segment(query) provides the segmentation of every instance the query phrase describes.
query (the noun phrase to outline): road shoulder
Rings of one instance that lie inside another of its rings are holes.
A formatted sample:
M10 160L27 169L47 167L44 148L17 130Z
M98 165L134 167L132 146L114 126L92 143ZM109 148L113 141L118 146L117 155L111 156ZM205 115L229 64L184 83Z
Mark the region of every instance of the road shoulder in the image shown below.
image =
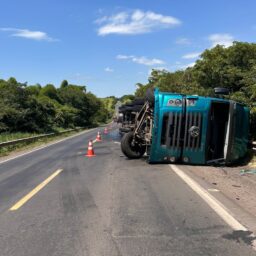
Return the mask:
M223 204L225 207L231 211L234 217L251 231L256 234L256 203L255 199L256 187L256 175L248 175L250 174L242 175L240 174L241 168L237 167L236 168L224 167L221 168L208 166L194 166L184 165L179 167L180 169L193 179L207 191Z
M80 132L67 136L59 138L59 137L56 138L48 142L40 144L40 145L33 146L33 145L26 147L28 148L18 149L9 153L8 155L0 157L0 164L22 156L26 155L39 150L61 142L75 137L89 132L98 128L94 128L92 129L85 130L81 132Z

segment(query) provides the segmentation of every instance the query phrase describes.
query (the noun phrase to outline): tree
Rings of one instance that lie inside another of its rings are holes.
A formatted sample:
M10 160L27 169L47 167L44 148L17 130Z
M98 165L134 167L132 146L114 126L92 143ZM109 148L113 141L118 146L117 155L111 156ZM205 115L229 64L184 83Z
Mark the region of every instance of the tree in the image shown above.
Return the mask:
M39 84L26 86L27 84L17 82L15 78L11 78L6 81L4 80L0 80L0 132L6 131L13 132L19 131L34 132L47 132L59 127L68 128L66 127L87 126L97 122L102 122L110 117L107 109L105 109L100 99L91 93L86 93L86 87L84 86L74 85L70 84L57 89L51 84L41 87Z
M40 84L35 84L37 85L32 85L28 86L25 88L26 90L29 94L30 95L39 96L41 88L42 88Z
M68 86L68 81L67 80L63 80L61 83L60 88L64 88Z
M176 93L195 94L206 96L214 96L214 87L222 87L229 88L231 93L229 98L247 104L251 109L252 125L254 125L253 131L255 131L255 138L256 136L256 128L255 130L256 118L255 104L256 98L256 44L254 43L234 42L233 45L227 48L219 45L211 49L206 50L201 54L201 58L197 60L195 66L183 70L172 72L153 70L152 71L146 84L142 84L138 83L135 95L138 97L144 97L147 89L157 87L162 91L168 91Z
M59 99L56 88L55 89L54 85L50 84L47 84L47 85L42 88L41 87L40 94L40 95L50 97L48 98L56 100L58 101Z
M124 104L126 103L131 102L135 99L135 96L133 95L124 95L118 100L122 101L120 102ZM114 108L117 101L115 101L115 105L114 103L113 107Z
M101 101L105 110L106 111L108 112L108 116L109 118L112 117L113 113L114 113L115 105L118 100L115 96L108 96L110 97L102 98Z

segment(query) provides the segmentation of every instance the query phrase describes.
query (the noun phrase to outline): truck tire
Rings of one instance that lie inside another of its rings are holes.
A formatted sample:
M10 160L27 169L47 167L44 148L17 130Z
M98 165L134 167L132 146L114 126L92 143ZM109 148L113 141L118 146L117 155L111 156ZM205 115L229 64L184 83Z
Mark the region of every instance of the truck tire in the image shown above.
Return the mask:
M230 90L227 88L218 87L214 88L214 91L216 95L229 95L230 94Z
M129 132L123 135L121 142L121 149L124 155L129 158L132 159L137 159L141 158L144 154L146 150L146 148L145 146L141 146L137 145L133 146L131 145L133 138L133 132Z
M154 90L152 88L148 88L150 89L147 89L146 93L145 98L150 104L152 107L154 104L155 97L154 94Z

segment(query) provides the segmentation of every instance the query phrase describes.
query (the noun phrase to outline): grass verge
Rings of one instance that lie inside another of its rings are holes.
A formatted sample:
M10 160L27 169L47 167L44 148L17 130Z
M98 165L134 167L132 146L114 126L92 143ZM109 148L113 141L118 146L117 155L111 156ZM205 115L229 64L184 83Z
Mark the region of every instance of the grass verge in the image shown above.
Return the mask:
M0 157L7 156L11 153L14 153L26 150L30 150L36 147L41 146L53 141L61 139L67 137L71 136L87 129L84 129L86 128L75 131L71 131L66 133L60 134L55 134L57 135L41 138L31 142L24 142L14 145L3 147L0 148ZM28 137L35 136L35 134L26 134L22 133L17 136L17 133L15 138L9 139L10 140L14 140L16 139ZM24 137L18 137L19 135Z
M40 135L42 134L32 133L24 133L19 132L15 133L1 133L0 136L0 143L3 142L5 142L19 139L31 137Z

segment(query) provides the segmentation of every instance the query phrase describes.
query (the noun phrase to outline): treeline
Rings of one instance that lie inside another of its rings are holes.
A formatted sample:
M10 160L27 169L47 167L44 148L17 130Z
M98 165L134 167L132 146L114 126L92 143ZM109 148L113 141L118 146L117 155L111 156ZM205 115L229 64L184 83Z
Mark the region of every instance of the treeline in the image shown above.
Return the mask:
M229 88L231 93L229 97L234 100L247 104L251 110L251 131L256 139L256 44L252 43L234 42L233 45L227 48L219 45L211 49L204 51L196 62L194 66L183 70L179 70L175 72L170 72L163 70L154 70L152 71L147 84L137 84L137 88L135 95L139 97L143 97L147 89L157 87L162 91L165 91L188 94L196 94L206 96L214 96L214 87L222 87Z
M18 131L31 132L44 132L51 131L59 127L63 128L82 127L105 122L113 116L115 104L119 100L123 103L131 101L136 97L143 97L147 89L157 87L162 91L167 91L188 94L195 94L207 96L214 96L214 87L225 87L230 89L230 98L246 104L251 108L252 130L256 138L256 44L252 43L234 42L232 46L227 48L219 45L211 49L204 51L193 67L173 72L169 72L165 70L153 70L146 84L137 83L137 89L135 95L125 95L119 99L113 96L100 99L91 93L86 91L86 87L77 85L69 84L65 79L57 89L52 83L42 87L40 84L32 85L17 82L15 78L10 78L8 81L0 80L0 132L14 132Z
M51 84L48 84L43 87L39 84L33 85L29 85L17 82L15 78L10 78L8 81L0 80L0 132L36 132L41 133L55 130L57 128L87 127L99 123L104 123L111 117L111 113L108 112L104 105L103 100L98 98L93 94L86 91L86 87L77 85L69 84L65 79L58 88Z
M108 112L112 117L114 114L115 106L118 101L119 101L123 104L133 101L135 98L135 96L133 95L123 95L122 97L118 98L114 96L111 96L104 98L101 99L105 108L105 110L106 108Z

